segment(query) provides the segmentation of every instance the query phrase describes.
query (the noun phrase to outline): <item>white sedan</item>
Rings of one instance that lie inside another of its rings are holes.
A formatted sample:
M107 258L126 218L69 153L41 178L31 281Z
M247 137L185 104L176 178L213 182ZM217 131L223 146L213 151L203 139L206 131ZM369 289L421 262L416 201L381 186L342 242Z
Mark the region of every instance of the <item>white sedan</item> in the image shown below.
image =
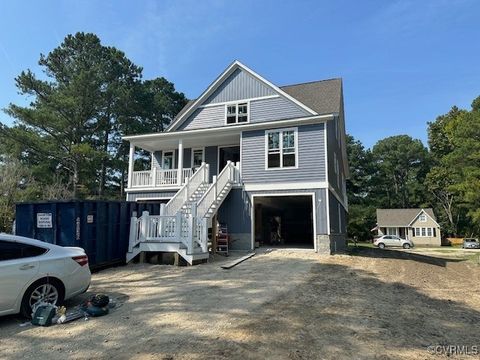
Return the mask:
M397 236L393 235L384 235L374 240L373 245L379 247L380 249L384 249L386 247L402 247L405 249L409 249L414 246L413 242L412 241L407 239L403 239Z
M54 304L59 304L63 301L86 291L90 285L91 275L88 264L88 258L83 249L75 247L63 247L28 238L4 234L0 234L0 316L19 313L27 317L31 317L32 307L39 302L48 302Z

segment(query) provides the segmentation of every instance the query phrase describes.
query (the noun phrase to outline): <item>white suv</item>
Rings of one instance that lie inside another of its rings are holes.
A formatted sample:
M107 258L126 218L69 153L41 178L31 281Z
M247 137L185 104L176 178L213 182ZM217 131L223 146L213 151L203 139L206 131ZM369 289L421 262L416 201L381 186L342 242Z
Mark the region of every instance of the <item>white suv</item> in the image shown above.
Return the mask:
M393 235L384 235L374 240L373 244L381 249L383 249L386 247L403 247L404 249L408 249L414 246L413 242L410 240L403 239L397 236Z
M31 316L32 306L39 302L47 302L55 304L59 304L64 300L86 291L90 285L91 275L88 264L88 258L83 249L74 247L62 247L32 239L0 233L0 316L19 313L27 317Z

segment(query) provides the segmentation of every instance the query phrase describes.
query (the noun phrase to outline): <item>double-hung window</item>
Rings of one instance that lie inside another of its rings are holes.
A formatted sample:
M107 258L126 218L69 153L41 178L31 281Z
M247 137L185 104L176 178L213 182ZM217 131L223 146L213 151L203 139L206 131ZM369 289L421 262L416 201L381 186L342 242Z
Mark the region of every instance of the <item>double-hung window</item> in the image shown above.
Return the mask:
M285 168L297 167L297 129L295 129L273 130L266 131L266 148L267 152L266 157L266 169Z
M249 108L248 103L240 103L236 104L230 104L226 105L226 124L247 123L249 120Z

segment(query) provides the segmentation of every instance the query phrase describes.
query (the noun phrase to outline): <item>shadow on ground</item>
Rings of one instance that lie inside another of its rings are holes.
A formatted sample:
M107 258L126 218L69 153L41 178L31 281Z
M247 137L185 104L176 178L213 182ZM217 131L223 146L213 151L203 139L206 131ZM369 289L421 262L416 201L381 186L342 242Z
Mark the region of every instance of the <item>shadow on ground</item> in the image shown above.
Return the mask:
M67 355L76 358L206 359L267 359L368 358L428 358L427 346L441 344L478 345L478 335L475 330L480 320L480 312L458 301L436 298L405 283L385 281L378 274L349 266L348 262L361 259L336 257L345 263L335 263L334 258L280 257L272 253L255 257L227 271L210 264L184 269L153 266L127 267L117 276L112 272L96 280L92 290L128 294L131 299L113 315L67 328L68 332L49 329L33 332L25 331L18 337L8 335L8 344L34 350L12 356L4 349L5 343L0 344L0 358L61 358ZM393 272L397 260L418 260L396 257L389 251L381 254L390 259ZM0 331L0 338L7 340Z

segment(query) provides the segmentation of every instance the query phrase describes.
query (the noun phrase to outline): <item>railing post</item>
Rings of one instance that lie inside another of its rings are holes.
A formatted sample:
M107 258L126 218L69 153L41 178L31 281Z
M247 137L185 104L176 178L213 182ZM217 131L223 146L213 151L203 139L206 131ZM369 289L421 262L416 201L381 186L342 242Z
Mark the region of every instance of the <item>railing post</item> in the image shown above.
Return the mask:
M204 170L204 175L203 173L204 177L203 182L208 183L209 183L209 164L207 164L204 162L203 161L202 165L205 165Z
M134 144L130 143L129 155L128 172L128 178L127 187L130 188L131 188L133 184L132 183L134 167L134 162L135 148Z
M147 239L148 235L149 214L149 212L147 211L143 211L140 220L140 241L144 241Z
M204 253L208 252L208 230L207 217L206 219L205 217L201 219L202 223L201 239L201 246L202 250Z
M166 204L165 203L161 203L163 204L160 204L160 209L159 226L159 236L162 237L164 232L164 223L165 223L163 215L164 217L165 215L165 208Z
M133 250L133 247L136 245L137 241L137 217L133 216L131 218L130 227L129 242L128 251L130 254Z
M193 245L194 239L194 230L193 232L195 218L190 214L189 214L187 218L187 239L186 237L187 245L187 253L192 255L194 247Z
M180 187L182 185L183 175L183 139L179 139L178 144L178 160L177 179L177 183Z
M155 187L157 183L156 180L157 175L157 171L156 167L153 167L152 172L152 184L150 184L154 187Z
M177 241L181 241L181 213L179 210L176 214L175 221L175 237Z
M213 193L214 201L218 200L217 199L217 177L215 174L213 177L213 185L214 183L213 189Z

